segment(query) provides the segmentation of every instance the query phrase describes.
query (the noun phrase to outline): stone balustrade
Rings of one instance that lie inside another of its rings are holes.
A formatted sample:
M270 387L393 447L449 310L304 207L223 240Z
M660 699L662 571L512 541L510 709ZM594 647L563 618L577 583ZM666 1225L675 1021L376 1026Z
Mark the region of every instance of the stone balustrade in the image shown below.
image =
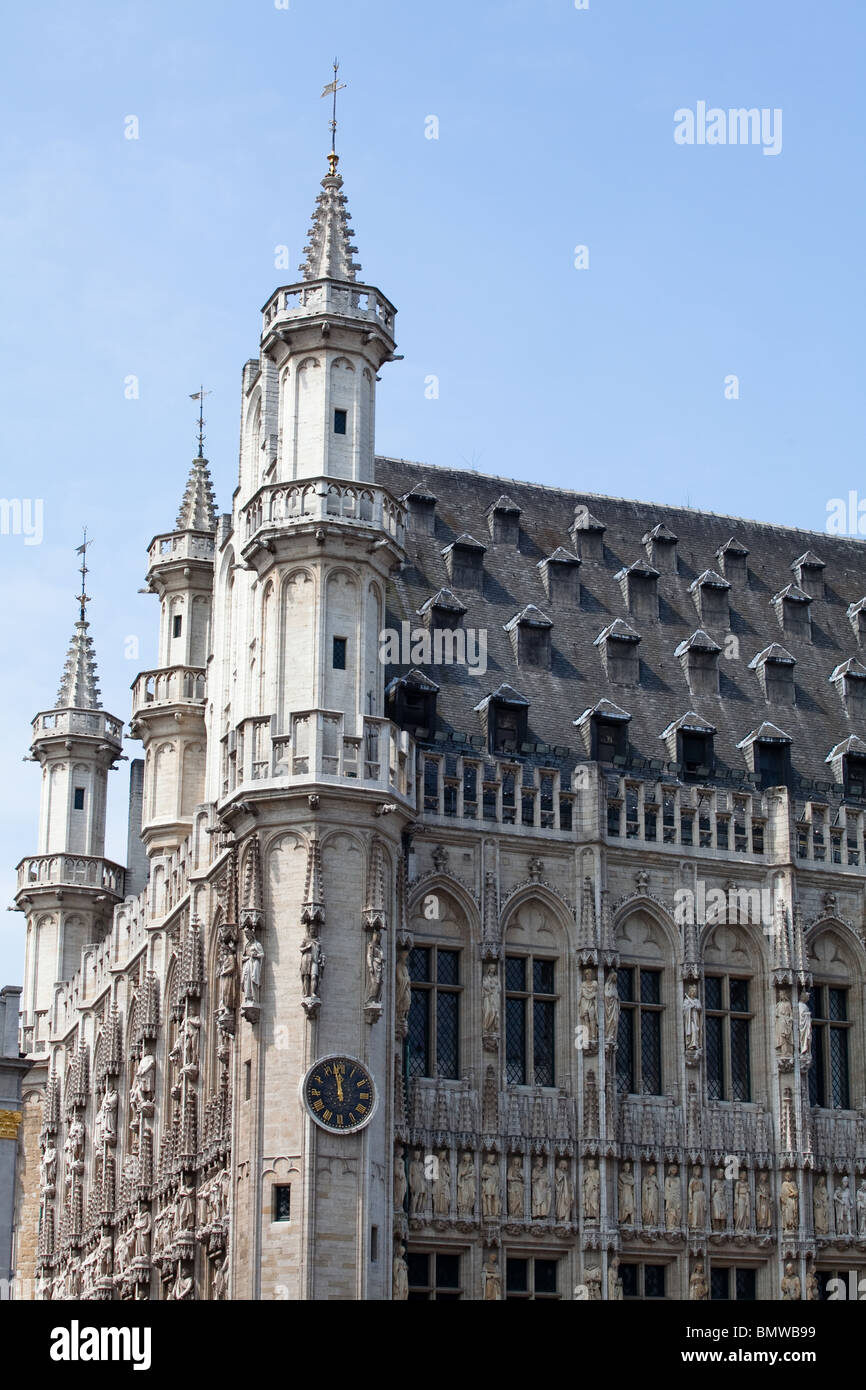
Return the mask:
M367 527L372 531L386 532L398 545L403 546L405 535L405 512L387 490L377 486L360 482L344 482L321 476L291 483L270 484L260 488L240 513L240 531L244 545L263 533L302 523L343 521Z
M215 538L211 533L186 531L159 535L152 540L148 552L149 570L164 564L190 560L213 561L215 552Z
M329 316L364 320L381 326L387 334L393 335L396 310L380 291L372 287L353 282L342 282L325 279L299 282L276 290L263 308L262 337L281 323L320 314Z
M160 706L180 704L204 704L206 693L206 673L204 667L174 666L140 673L133 684L133 717L139 714L144 710Z
M18 892L33 888L56 886L81 886L91 888L100 888L108 893L123 897L125 868L103 858L65 853L58 853L27 857L18 864Z
M64 735L85 735L120 742L122 737L123 723L101 710L56 709L39 713L32 722L33 735L34 739Z

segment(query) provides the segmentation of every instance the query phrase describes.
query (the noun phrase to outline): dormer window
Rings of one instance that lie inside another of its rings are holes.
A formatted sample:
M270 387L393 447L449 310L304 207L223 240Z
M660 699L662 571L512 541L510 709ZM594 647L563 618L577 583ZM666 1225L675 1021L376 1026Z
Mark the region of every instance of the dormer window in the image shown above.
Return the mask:
M549 669L551 658L551 632L553 625L552 621L534 605L529 605L505 624L504 629L510 636L518 665L539 667Z
M712 773L715 765L714 750L714 737L717 731L715 727L704 720L693 710L668 726L660 737L666 744L670 759L681 767L686 780L700 780L708 778Z
M664 523L660 523L645 534L642 538L650 564L660 573L677 573L677 546L678 538Z
M856 735L851 735L833 748L824 761L831 766L834 782L843 784L845 796L851 800L866 801L866 743Z
M459 589L481 591L483 584L483 558L487 548L467 533L464 533L442 551L452 584Z
M622 619L617 619L604 629L595 640L594 645L598 647L608 679L613 683L627 685L638 684L640 667L638 649L641 639L640 635Z
M831 674L830 681L835 684L848 716L859 719L866 717L866 668L857 658L852 658L837 666Z
M747 564L748 549L736 537L732 537L716 551L716 557L719 562L720 569L725 578L732 583L746 583L748 577Z
M440 687L417 668L404 675L396 678L390 682L385 691L388 717L402 728L422 737L430 738L436 722L436 700Z
M757 774L762 789L775 786L789 785L791 778L790 755L791 737L772 723L765 722L736 746L743 751L752 772Z
M653 620L658 618L658 582L659 572L646 562L638 561L633 564L620 570L615 577L620 583L624 598L630 613L639 620Z
M604 698L594 706L584 711L573 723L581 733L588 756L595 761L623 766L628 759L629 749L628 726L632 715Z
M579 503L574 508L574 521L569 532L577 554L582 561L604 562L604 534L607 528L604 524L591 514L585 504Z
M711 570L706 570L689 585L689 591L692 595L702 621L709 626L727 629L730 624L730 611L729 594L731 585L724 577Z
M719 695L719 655L722 649L704 630L697 630L686 640L677 646L674 654L679 660L692 694L701 695Z
M425 485L419 483L401 498L406 510L410 530L416 534L433 535L435 530L435 508L437 499Z
M463 615L467 612L467 608L449 588L442 588L417 610L418 616L425 620L428 627L431 631L438 629L454 630L461 627Z
M509 496L503 495L488 508L487 516L490 533L495 544L508 544L517 545L519 538L519 521L521 513L521 509Z
M513 755L519 753L527 737L529 701L510 686L504 683L493 694L485 697L474 710L481 715L485 726L487 747L490 753Z
M548 597L553 604L558 604L579 606L581 594L579 576L580 559L565 548L558 547L552 554L538 563L538 568Z
M811 640L811 621L809 609L813 599L797 585L792 583L775 595L771 600L783 631L788 635Z
M847 615L859 643L866 635L866 596L848 606Z
M794 668L797 660L783 647L774 643L755 656L749 664L749 669L756 671L765 698L770 702L791 705L795 704Z
M824 576L825 564L813 551L807 551L792 563L791 568L795 575L797 584L801 590L812 598L822 600L824 596Z

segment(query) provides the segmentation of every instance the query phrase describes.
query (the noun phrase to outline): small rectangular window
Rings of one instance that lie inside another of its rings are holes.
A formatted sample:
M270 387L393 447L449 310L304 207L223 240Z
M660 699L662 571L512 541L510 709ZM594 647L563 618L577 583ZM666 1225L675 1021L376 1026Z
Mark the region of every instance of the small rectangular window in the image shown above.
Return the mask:
M334 434L347 435L347 411L344 409L335 409L334 414Z
M378 1263L378 1249L379 1245L378 1238L379 1233L377 1225L371 1226L370 1243L370 1257L371 1263Z
M333 656L332 661L333 669L338 670L346 670L347 639L343 637L333 637Z
M274 1222L288 1222L291 1218L291 1187L287 1185L276 1185L274 1189L274 1213L273 1218Z
M85 789L82 787L74 787L74 810L83 810L85 803Z
M244 1065L244 1099L248 1101L251 1097L251 1061L247 1060Z
M175 614L173 617L173 623L172 634L174 638L180 637L182 632L182 614Z

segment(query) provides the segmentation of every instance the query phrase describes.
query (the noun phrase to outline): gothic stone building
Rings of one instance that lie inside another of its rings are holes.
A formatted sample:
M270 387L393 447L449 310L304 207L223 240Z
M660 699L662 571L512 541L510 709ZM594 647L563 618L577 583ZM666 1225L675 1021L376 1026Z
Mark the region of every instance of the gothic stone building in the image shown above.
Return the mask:
M130 733L144 748L132 769L128 868L104 858L107 777L121 753L122 720L100 708L87 619L77 622L56 704L34 719L32 753L43 773L38 851L19 865L18 904L28 923L21 1042L26 1059L17 1218L16 1272L47 1299L815 1298L844 1295L866 1272L866 1100L864 890L866 807L866 570L861 542L375 457L374 402L379 370L395 356L395 308L360 278L335 158L319 194L300 281L276 290L263 308L260 354L243 368L240 472L231 512L217 516L207 460L195 459L174 529L150 542L146 583L160 604L160 664L133 682ZM387 629L404 645L383 665L379 638Z

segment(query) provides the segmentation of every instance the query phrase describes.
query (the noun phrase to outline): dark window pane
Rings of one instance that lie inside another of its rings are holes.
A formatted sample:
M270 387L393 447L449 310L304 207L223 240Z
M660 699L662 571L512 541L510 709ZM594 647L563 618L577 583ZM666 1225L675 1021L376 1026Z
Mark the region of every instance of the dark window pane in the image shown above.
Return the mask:
M429 1035L429 1018L430 992L426 990L412 990L408 1024L408 1049L409 1073L413 1076L430 1076Z
M536 999L533 1007L534 1081L535 1085L554 1086L554 1012L555 1006L552 1001L540 1001Z
M414 982L430 982L430 951L426 948L415 948L410 951L408 961L410 977Z
M459 984L459 952L439 949L437 953L437 982L441 985L451 985L455 986Z
M848 1037L846 1029L830 1028L830 1062L832 1085L832 1107L846 1109L850 1108L848 1055Z
M641 1002L645 1004L660 1004L660 972L641 970L640 975Z
M334 669L342 670L346 670L346 655L347 639L342 637L333 637L333 657L332 664Z
M736 1300L756 1301L756 1269L737 1268L735 1272Z
M825 1018L822 1005L823 1003L824 986L813 986L810 994L809 1007L813 1017L820 1018Z
M335 409L334 414L334 430L335 434L345 435L347 432L347 411L344 409Z
M620 1264L619 1274L622 1280L624 1298L635 1298L639 1296L638 1289L638 1265Z
M846 999L847 993L845 990L832 988L828 990L829 1002L829 1019L834 1022L847 1021L847 1003Z
M535 993L546 994L554 993L554 961L534 960L533 965L533 988Z
M661 1058L661 1012L652 1011L641 1013L641 1090L643 1094L662 1095Z
M620 1093L635 1093L634 1055L634 1026L635 1012L630 1009L623 1009L620 1014L617 1043L617 1085Z
M526 1001L522 999L507 998L506 1003L506 1079L509 1084L526 1084L525 1068L526 1042L525 1028L526 1020Z
M285 1222L291 1220L291 1188L287 1185L281 1185L274 1188L274 1221Z
M748 1012L748 981L743 979L733 979L729 980L730 998L730 1009L734 1012Z
M707 1092L709 1100L723 1100L723 1051L722 1047L723 1031L723 1018L716 1016L709 1016L706 1020L707 1062Z
M528 1292L528 1259L508 1258L506 1262L506 1291L511 1292Z
M557 1293L557 1260L536 1259L534 1263L534 1293Z
M78 810L83 810L85 802L85 789L77 786L74 790L74 805L73 809Z
M705 994L706 1008L709 1010L720 1010L722 1007L722 981L721 977L707 976L705 980Z
M436 1259L436 1283L437 1289L455 1289L459 1287L459 1270L460 1256L454 1255L437 1254Z
M665 1265L645 1265L644 1270L644 1297L649 1298L663 1298L665 1294Z
M436 1071L439 1076L454 1079L458 1078L458 1012L459 998L457 994L443 991L436 994L437 1028L436 1057Z
M729 1297L729 1270L726 1268L719 1269L713 1268L710 1275L710 1296L711 1300L727 1300Z
M731 1098L735 1100L746 1101L751 1100L750 1087L749 1026L749 1020L732 1017L730 1021L731 1073Z
M826 1101L825 1049L826 1029L822 1024L813 1028L812 1052L813 1056L812 1065L809 1070L809 1090L810 1104L814 1106L824 1106Z
M630 1001L634 999L633 984L633 979L634 971L630 968L628 969L618 968L617 973L617 986L620 999L624 1001Z
M415 1253L409 1252L406 1257L408 1272L408 1281L411 1286L424 1288L430 1283L429 1270L429 1264L430 1256L425 1253Z
M526 959L522 957L506 957L505 980L506 990L521 992L525 990Z

